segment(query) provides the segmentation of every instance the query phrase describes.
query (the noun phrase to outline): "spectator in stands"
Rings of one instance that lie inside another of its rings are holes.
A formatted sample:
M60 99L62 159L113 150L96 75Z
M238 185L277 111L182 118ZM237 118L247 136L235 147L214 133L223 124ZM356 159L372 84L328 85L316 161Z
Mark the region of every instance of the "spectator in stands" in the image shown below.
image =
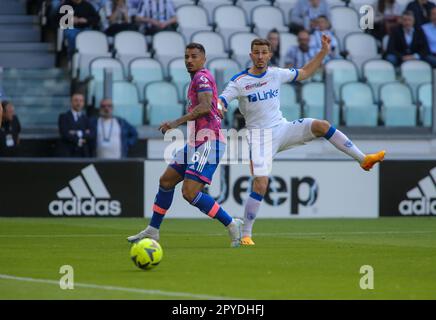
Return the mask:
M402 62L410 60L424 60L431 63L428 59L429 55L429 49L425 35L420 26L414 27L414 16L412 11L405 11L402 17L402 24L392 31L389 40L386 59L396 66L400 65Z
M98 117L91 119L91 124L92 130L96 135L94 140L93 153L97 158L116 159L127 157L129 148L136 144L138 135L136 129L123 118L113 116L113 102L109 99L103 99L100 104L100 112Z
M81 31L88 30L94 28L98 28L100 20L99 15L95 9L90 3L85 0L65 0L63 5L68 5L72 7L74 11L74 28L70 29L65 29L64 34L68 44L68 54L70 59L74 53L75 49L75 40L77 36ZM63 14L59 14L59 22Z
M136 22L145 26L145 30L144 31L146 35L153 35L160 31L175 31L177 28L177 19L175 10L174 5L172 0L143 0L138 10L138 14L135 18Z
M60 115L58 121L58 125L61 139L59 147L60 147L59 154L64 157L90 157L91 155L90 145L92 145L94 135L91 129L89 118L83 113L84 103L84 95L77 93L72 95L71 102L71 110Z
M311 31L314 27L315 19L322 15L323 15L329 18L330 14L329 8L326 0L299 0L291 13L290 21L291 23L291 29L293 32L297 32L303 29Z
M423 25L422 28L426 36L429 47L431 57L429 58L436 61L436 7L433 7L431 11L431 15L430 20L432 21L428 23ZM434 62L433 61L433 66L435 66Z
M430 12L433 7L435 7L435 5L432 1L426 0L417 0L410 2L407 6L405 11L412 11L414 15L415 19L415 27L420 26L430 21Z
M105 32L108 36L115 36L118 32L130 30L135 30L134 26L131 23L130 25L129 10L125 0L111 0L106 4L105 8L105 12L107 20L109 25Z
M374 29L369 31L378 39L382 40L385 35L390 33L392 29L396 27L399 23L401 18L401 7L396 0L377 0L373 6L375 12L374 25Z
M275 28L268 32L267 39L271 45L272 55L272 59L271 57L270 64L273 66L279 66L280 62L280 35L277 29L276 30Z
M19 148L20 140L19 135L21 131L21 126L18 118L15 114L15 109L12 103L8 101L3 101L2 106L4 111L1 119L0 134L0 156L13 157L19 155Z
M329 60L340 58L338 42L334 34L331 30L330 22L326 16L322 15L315 20L315 30L310 37L310 41L309 45L311 49L315 52L321 51L322 44L321 40L323 34L327 34L330 37L331 41L330 45L331 49L330 54L325 57L323 63L327 63Z
M85 0L87 1L93 6L97 13L99 13L107 4L110 0Z
M288 51L285 58L285 64L287 68L301 68L314 57L316 53L309 47L310 41L310 35L308 31L303 30L298 33L297 37L298 41L298 45L291 46Z

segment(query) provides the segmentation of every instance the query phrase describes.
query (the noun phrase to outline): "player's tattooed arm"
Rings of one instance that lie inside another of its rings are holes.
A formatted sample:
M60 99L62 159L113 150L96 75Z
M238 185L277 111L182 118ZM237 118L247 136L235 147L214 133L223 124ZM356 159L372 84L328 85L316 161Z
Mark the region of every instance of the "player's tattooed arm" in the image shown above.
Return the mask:
M180 118L175 120L171 122L166 122L162 123L159 129L162 133L164 133L169 130L177 127L189 121L193 121L210 113L212 109L213 92L207 91L204 92L200 92L197 94L199 103L193 110Z
M331 39L328 35L324 34L323 34L321 39L322 43L322 47L321 49L316 56L300 69L298 71L298 76L296 80L299 81L305 80L311 77L318 69L321 66L324 59L326 55L330 54L330 45Z

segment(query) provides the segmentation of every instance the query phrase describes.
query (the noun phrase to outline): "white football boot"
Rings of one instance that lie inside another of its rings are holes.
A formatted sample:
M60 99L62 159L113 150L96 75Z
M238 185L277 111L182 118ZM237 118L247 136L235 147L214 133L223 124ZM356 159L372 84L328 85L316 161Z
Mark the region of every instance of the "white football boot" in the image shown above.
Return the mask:
M128 237L127 240L128 242L133 243L145 238L149 238L155 240L155 241L159 241L159 230L148 226L147 228L135 235Z
M228 227L229 235L231 239L231 247L239 247L242 236L242 231L243 221L240 219L235 218L232 222Z

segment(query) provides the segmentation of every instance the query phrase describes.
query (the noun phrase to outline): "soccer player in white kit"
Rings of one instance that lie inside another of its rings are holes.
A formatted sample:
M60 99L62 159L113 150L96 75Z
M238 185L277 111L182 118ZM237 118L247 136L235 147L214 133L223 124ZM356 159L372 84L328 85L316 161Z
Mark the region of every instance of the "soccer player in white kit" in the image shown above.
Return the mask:
M225 112L228 104L235 99L239 99L239 110L245 119L248 132L247 136L250 152L250 166L253 179L252 191L246 203L244 217L243 236L241 240L241 245L254 245L252 238L252 228L263 197L266 193L274 156L279 152L305 143L319 137L324 137L338 149L356 160L364 170L370 170L374 164L383 160L385 155L385 151L365 155L343 133L332 126L328 121L309 118L304 118L288 122L282 115L280 108L280 87L282 83L299 81L307 79L312 76L321 65L324 58L330 51L330 38L326 35L322 36L322 47L319 53L301 69L286 69L267 66L271 57L271 46L267 39L256 39L252 41L250 57L253 63L252 67L236 75L232 78L219 98L219 109Z

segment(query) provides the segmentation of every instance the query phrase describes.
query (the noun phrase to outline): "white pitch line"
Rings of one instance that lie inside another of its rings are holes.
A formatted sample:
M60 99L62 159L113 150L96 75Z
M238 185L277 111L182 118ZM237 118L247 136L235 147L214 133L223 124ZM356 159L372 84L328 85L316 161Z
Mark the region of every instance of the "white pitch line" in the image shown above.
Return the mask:
M132 288L113 286L99 285L95 284L77 283L75 281L74 286L77 287L95 289L101 290L112 291L120 291L134 293L138 293L148 295L156 295L170 297L188 298L192 299L193 298L207 300L238 300L243 298L236 298L220 296L215 296L202 294L198 294L183 292L177 292L157 290L147 289ZM0 279L6 280L10 280L36 283L51 284L59 286L59 281L46 279L40 279L25 277L20 277L4 274L0 274Z
M285 233L281 232L277 233L256 233L256 236L321 236L348 235L367 235L376 234L421 234L436 233L436 231L353 231L349 232L291 232ZM69 238L76 237L80 238L93 237L126 237L126 234L63 234L51 235L47 234L21 235L13 234L15 235L0 235L0 238ZM193 235L192 233L178 233L176 234L165 234L166 237L176 237L180 236ZM199 233L195 235L216 236L221 236L225 233L213 233L205 234Z

